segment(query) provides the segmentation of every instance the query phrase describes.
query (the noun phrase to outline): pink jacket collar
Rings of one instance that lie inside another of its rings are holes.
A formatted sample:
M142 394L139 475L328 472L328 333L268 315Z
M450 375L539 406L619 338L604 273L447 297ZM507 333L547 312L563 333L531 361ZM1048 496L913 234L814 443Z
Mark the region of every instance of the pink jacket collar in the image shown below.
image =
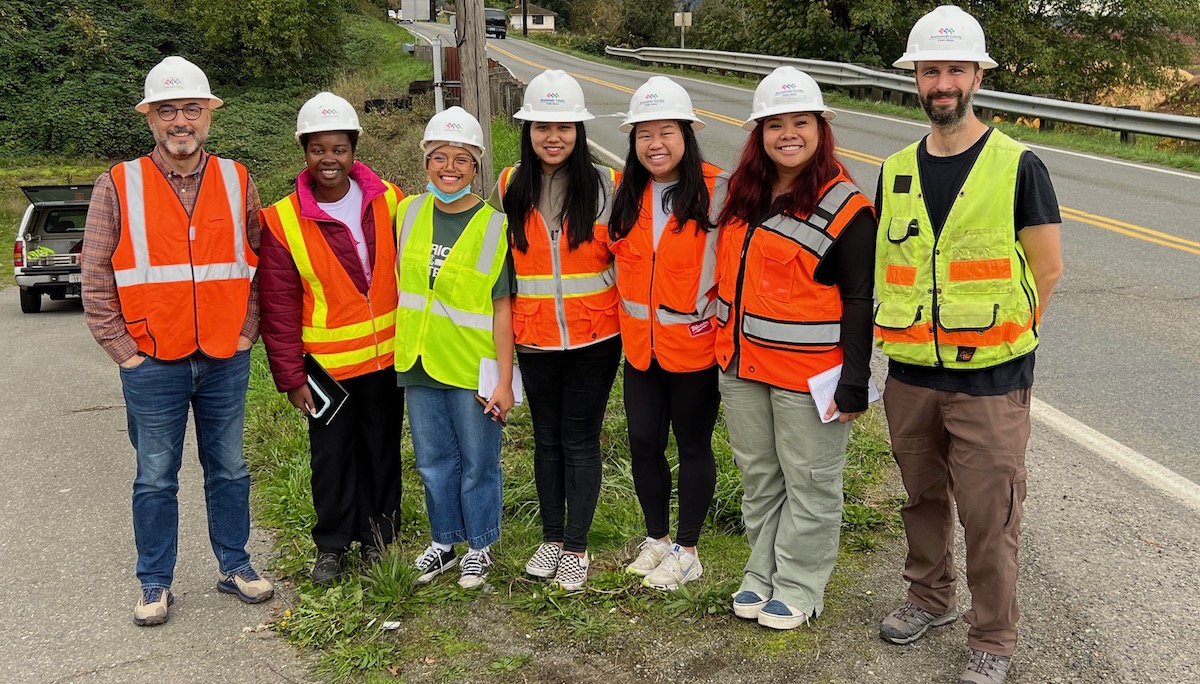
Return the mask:
M296 181L296 189L300 207L301 217L317 221L332 222L335 220L320 208L313 194L312 187L317 182L306 167L298 175ZM383 194L388 189L386 185L373 170L363 163L355 160L350 170L350 178L358 183L363 193L363 211L375 199Z

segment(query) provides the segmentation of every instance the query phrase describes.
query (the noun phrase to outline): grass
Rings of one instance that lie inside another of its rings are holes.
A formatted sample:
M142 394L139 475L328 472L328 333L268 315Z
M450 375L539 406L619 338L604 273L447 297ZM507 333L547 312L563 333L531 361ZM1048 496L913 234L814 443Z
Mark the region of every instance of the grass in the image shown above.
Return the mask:
M1191 171L1200 172L1200 142L1139 135L1133 144L1123 143L1119 132L1110 130L1077 125L1058 123L1053 130L1040 130L1038 120L1028 121L1023 117L999 115L990 122L1008 135L1025 142ZM657 65L599 55L571 48L567 43L544 34L531 34L529 40L547 45L563 52L601 64L623 68L635 68L643 71L705 79L754 90L759 78L710 70ZM889 102L851 97L847 92L825 85L822 90L826 103L832 106L859 111L882 114L924 122L926 118L921 108L897 105ZM518 34L510 34L513 38L522 39Z

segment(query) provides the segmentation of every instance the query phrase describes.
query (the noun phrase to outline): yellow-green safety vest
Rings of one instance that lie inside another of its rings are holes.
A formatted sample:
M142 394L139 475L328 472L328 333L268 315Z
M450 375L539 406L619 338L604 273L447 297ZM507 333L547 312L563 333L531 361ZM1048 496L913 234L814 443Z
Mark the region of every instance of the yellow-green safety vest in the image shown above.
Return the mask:
M1028 148L993 129L950 210L940 235L935 236L922 193L917 142L887 159L882 170L883 207L878 230L875 280L878 303L874 316L876 344L891 358L907 364L955 369L979 369L995 366L1032 351L1038 344L1039 297L1020 242L1015 239L1014 212L1017 175L1021 154Z
M458 238L430 287L429 265L432 246L434 197L427 192L403 199L397 209L399 303L396 318L395 368L401 372L411 370L419 357L426 372L436 381L459 388L476 389L481 358L497 359L493 335L493 313L492 290L500 276L508 248L506 216L484 203Z

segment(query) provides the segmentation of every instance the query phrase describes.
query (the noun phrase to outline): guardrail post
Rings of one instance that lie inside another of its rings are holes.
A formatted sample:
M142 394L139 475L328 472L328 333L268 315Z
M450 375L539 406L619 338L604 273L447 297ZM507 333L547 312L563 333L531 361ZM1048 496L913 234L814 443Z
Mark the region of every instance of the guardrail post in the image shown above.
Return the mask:
M1122 143L1132 145L1136 143L1136 135L1134 132L1126 131L1120 131L1120 139ZM1135 110L1140 111L1141 107L1138 105L1121 105L1119 109Z

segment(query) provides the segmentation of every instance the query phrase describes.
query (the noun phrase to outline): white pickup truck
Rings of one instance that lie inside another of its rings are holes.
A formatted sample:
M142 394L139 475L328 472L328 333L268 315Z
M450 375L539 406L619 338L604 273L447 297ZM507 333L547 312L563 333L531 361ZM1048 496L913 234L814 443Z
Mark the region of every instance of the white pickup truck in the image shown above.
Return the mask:
M23 215L17 232L13 252L15 280L20 290L20 302L23 313L36 313L41 310L42 296L49 295L52 300L61 300L69 296L79 296L81 292L81 271L80 258L87 212L92 190L92 185L70 185L66 186L33 186L21 188L31 203Z

